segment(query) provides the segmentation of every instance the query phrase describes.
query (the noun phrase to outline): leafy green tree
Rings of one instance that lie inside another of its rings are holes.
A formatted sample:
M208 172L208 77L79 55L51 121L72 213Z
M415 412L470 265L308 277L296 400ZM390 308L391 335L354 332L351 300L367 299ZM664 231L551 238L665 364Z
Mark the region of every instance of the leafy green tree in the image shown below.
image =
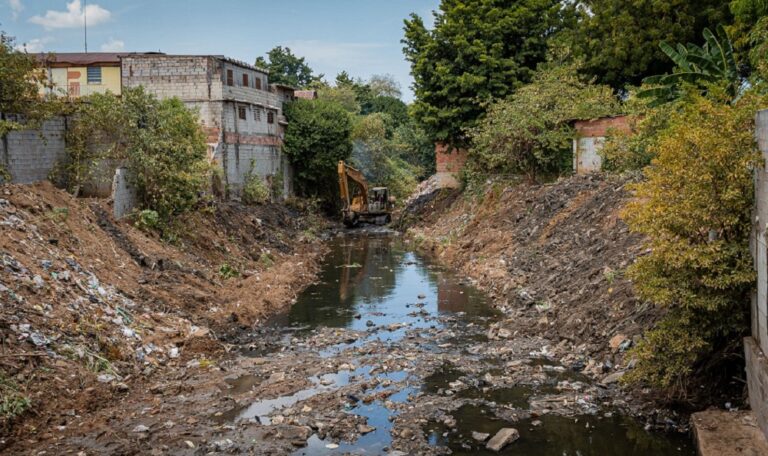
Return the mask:
M268 70L270 82L282 84L298 88L305 88L314 82L322 79L323 75L315 75L303 57L298 57L292 53L291 49L287 47L278 46L267 52L267 59L260 56L256 60L255 65Z
M490 106L487 117L472 132L473 147L469 151L468 173L484 176L491 174L524 174L532 181L542 173L558 172L570 164L571 145L575 132L569 121L577 119L589 119L614 114L617 109L617 102L610 87L601 85L595 85L578 74L576 65L556 65L542 69L535 77L532 83L521 87L508 99L497 101Z
M672 69L673 65L658 47L659 42L689 42L697 38L707 26L713 28L718 24L731 22L728 3L721 0L588 0L584 2L588 13L582 13L580 23L568 36L568 40L572 45L575 53L585 59L584 73L597 78L598 82L610 85L616 89L623 89L628 85L638 85L647 76L666 73Z
M419 15L412 14L405 22L404 53L411 65L416 99L411 110L433 140L446 141L459 146L467 143L466 129L474 126L485 113L485 103L493 99L504 99L522 85L530 81L538 64L545 60L548 39L564 27L571 25L570 7L558 0L442 0L439 9L435 14L435 28L430 30Z
M349 113L337 103L320 99L318 100L296 100L287 105L285 112L288 123L285 134L284 149L294 166L297 190L302 196L322 197L328 205L334 206L338 204L337 166L338 160L348 160L352 151L352 143L351 139L352 125Z
M55 109L51 100L43 100L40 96L40 89L46 85L47 81L44 72L35 57L23 52L14 49L15 40L11 37L0 31L0 137L4 137L8 132L32 126L52 113Z
M704 29L703 34L706 43L702 46L689 43L686 47L679 43L676 48L663 41L659 45L663 51L676 65L672 74L652 76L644 79L644 84L652 86L639 92L638 97L651 99L651 105L657 105L678 99L686 95L689 86L695 86L705 94L711 86L716 86L724 90L731 98L735 98L738 94L743 82L734 56L733 46L723 26L718 26L716 36L708 29Z
M653 147L655 159L645 170L645 180L634 186L635 197L622 214L631 230L645 236L650 253L640 257L627 273L640 297L664 307L670 311L664 321L647 335L634 351L639 363L627 378L631 381L645 382L681 395L691 391L689 380L707 370L716 371L713 365L741 351L741 336L748 330L749 296L755 280L749 246L754 189L753 168L759 159L753 135L755 112L767 99L748 93L733 104L694 94L676 111L671 113L668 128L662 131Z

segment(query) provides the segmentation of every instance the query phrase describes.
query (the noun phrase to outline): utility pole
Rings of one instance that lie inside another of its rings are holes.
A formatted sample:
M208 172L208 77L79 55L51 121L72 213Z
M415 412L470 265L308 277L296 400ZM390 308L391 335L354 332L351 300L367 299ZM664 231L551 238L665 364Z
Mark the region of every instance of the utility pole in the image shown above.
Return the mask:
M86 13L87 7L87 0L83 0L83 10L84 32L84 43L85 53L88 53L87 40L87 17Z

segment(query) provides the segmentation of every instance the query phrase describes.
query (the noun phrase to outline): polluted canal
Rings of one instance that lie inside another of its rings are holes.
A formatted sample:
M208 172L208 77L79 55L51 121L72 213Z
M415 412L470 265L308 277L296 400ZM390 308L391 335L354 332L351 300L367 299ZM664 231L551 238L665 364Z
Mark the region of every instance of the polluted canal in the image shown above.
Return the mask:
M501 455L695 455L687 434L647 431L642 421L629 417L620 390L595 384L586 377L547 357L548 340L515 337L513 327L500 337L492 325L500 316L489 300L469 283L414 252L409 243L393 233L343 235L332 240L317 282L300 294L288 312L276 317L251 337L221 388L227 405L208 416L216 425L214 449L245 450L259 454L331 455L352 454L500 454L490 448L501 445Z

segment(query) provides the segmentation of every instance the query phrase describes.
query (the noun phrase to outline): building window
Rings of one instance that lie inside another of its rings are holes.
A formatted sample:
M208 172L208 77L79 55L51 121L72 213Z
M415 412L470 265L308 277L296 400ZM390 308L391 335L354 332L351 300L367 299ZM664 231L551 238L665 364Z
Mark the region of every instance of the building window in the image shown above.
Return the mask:
M267 114L267 121L269 124L273 124L274 122L274 113L271 111L270 110Z
M226 84L229 86L234 86L234 81L233 70L229 69L228 68L226 75Z
M246 120L246 111L245 107L241 106L239 107L238 108L238 117L243 120Z
M261 90L262 86L262 83L261 78L257 77L254 82L255 82L255 88L259 90Z
M258 122L262 121L261 120L261 108L257 108L254 108L254 120Z
M245 87L249 87L249 79L248 74L245 74L245 72L242 76L242 86Z
M87 67L87 84L102 84L102 67Z

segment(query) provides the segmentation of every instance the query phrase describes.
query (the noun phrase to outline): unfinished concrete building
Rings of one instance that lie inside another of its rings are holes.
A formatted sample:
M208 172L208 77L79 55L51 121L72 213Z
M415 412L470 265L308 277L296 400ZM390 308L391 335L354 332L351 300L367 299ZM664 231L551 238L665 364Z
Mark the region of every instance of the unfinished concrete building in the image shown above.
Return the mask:
M293 89L286 86L269 84L267 71L223 56L201 55L129 54L121 58L122 87L143 86L147 91L161 98L178 97L187 105L198 110L208 138L210 158L224 169L224 184L228 195L237 196L248 176L258 176L275 190L282 189L283 197L292 194L292 169L282 150L284 130L286 123L283 113L283 104L293 99Z

